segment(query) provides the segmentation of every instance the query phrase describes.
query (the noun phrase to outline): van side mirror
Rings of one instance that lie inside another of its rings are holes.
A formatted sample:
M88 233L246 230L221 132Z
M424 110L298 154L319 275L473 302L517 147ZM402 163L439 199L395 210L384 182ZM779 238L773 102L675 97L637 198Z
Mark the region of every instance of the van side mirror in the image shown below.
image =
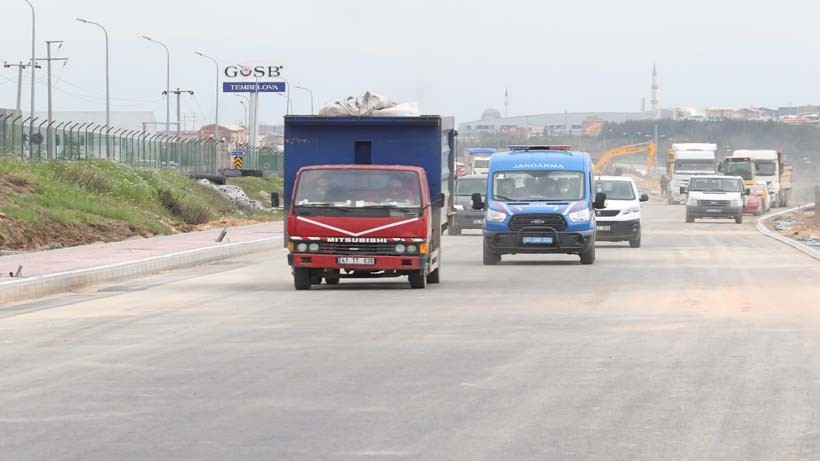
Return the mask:
M598 192L595 196L595 200L593 204L593 208L598 209L602 209L606 207L606 202L607 198L606 194L602 192Z
M473 193L471 196L473 210L483 210L485 206L485 204L480 193Z
M649 200L649 196L646 194L642 194L640 197L640 202L648 202Z
M278 193L276 192L271 192L271 206L274 208L279 208L280 204L280 197Z
M717 168L717 172L723 172L723 165L722 163L718 163Z
M436 197L433 203L433 206L438 207L443 207L445 203L446 199L446 197L444 193L439 193Z
M687 187L681 186L679 191L681 195L682 194L687 194Z
M748 189L745 189L745 195L748 196L752 195L752 192L750 188L746 188Z

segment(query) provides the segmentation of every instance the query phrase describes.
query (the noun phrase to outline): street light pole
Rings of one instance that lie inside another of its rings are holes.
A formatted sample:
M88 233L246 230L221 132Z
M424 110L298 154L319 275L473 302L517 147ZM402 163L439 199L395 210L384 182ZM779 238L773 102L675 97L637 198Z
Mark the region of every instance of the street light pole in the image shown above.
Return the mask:
M299 89L303 90L309 93L310 97L311 107L311 115L314 115L314 101L313 94L311 90L305 87L299 86L297 84L296 88Z
M166 135L170 136L170 97L171 93L170 88L170 53L168 47L163 43L153 39L147 36L143 36L143 38L149 41L156 43L160 45L165 49L167 61L166 64L166 131Z
M219 100L220 90L219 85L220 81L219 72L219 65L217 61L213 58L200 52L195 52L196 54L213 62L216 68L216 88L215 111L215 135L216 141L218 144L221 140L219 133Z
M35 45L35 31L36 27L35 16L35 10L33 4L28 0L23 0L28 4L31 9L32 14L31 57L31 99L30 116L32 120L32 126L33 128L33 123L35 107L35 80L36 58L35 54L36 50Z
M106 124L110 126L110 89L109 82L110 84L109 73L109 36L105 27L98 23L79 18L75 18L80 22L97 26L104 32L105 38L105 62L106 72L105 70L106 78Z

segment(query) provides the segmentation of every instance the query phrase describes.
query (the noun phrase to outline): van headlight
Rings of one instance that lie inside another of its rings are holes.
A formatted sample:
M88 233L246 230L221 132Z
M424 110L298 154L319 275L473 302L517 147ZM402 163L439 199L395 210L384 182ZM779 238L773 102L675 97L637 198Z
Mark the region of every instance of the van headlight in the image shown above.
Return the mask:
M458 211L462 211L464 210L464 206L460 204L455 204L454 207L455 210Z
M491 209L487 209L485 216L486 221L491 222L502 222L506 219L507 215L505 213L497 211Z
M636 213L640 212L640 207L638 206L634 207L632 207L625 210L623 212L624 215Z
M695 197L689 196L686 203L687 206L695 206L698 204L698 200Z
M590 220L590 213L589 209L585 209L569 214L570 219L575 222L586 222Z
M732 206L739 207L744 205L743 200L744 199L733 199L731 203L732 203Z

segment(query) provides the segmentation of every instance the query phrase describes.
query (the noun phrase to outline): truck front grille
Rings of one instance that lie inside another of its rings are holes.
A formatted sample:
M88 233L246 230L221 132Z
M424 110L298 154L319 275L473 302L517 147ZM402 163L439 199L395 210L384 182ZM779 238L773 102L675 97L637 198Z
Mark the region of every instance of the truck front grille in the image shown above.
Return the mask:
M358 254L395 254L395 244L387 243L336 243L320 242L320 249L318 253L323 254L343 254L347 255Z
M555 229L557 231L564 231L567 226L563 216L556 214L520 214L512 216L509 227L511 231L519 231L526 227L547 227Z

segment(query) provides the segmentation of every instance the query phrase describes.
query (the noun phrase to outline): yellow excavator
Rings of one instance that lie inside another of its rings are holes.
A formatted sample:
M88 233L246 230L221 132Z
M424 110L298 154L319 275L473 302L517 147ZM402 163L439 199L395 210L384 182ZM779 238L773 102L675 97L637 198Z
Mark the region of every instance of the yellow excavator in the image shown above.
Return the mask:
M594 169L597 174L604 174L613 159L620 156L647 152L647 174L649 174L655 162L657 146L654 142L643 143L623 146L607 151L602 157L595 162Z

